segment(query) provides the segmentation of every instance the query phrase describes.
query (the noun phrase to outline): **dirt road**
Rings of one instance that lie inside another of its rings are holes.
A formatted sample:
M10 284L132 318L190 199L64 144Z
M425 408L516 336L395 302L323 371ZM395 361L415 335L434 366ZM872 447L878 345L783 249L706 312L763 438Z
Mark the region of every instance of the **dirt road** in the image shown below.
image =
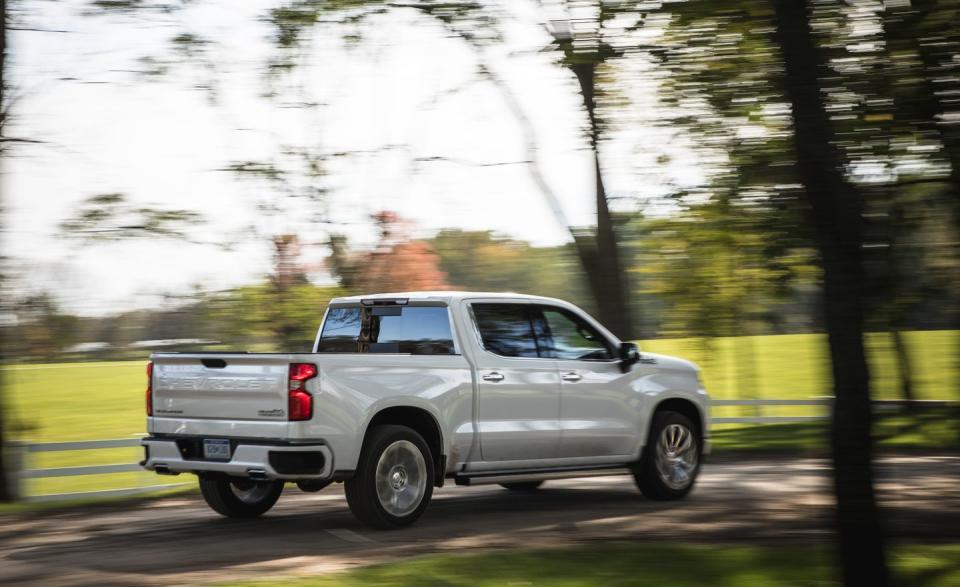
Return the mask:
M649 502L637 492L630 477L604 477L548 482L537 492L521 494L493 486L469 488L450 486L435 491L433 503L416 526L403 531L376 532L359 525L348 512L339 484L316 494L305 494L290 486L272 511L258 520L228 520L210 511L197 495L0 519L0 585L73 585L188 584L325 572L375 562L437 552L467 552L474 549L556 546L600 540L764 541L816 541L829 539L831 504L827 462L815 459L782 460L709 464L694 491L686 501L666 503ZM903 539L960 541L960 457L893 457L880 460L879 486L890 536Z

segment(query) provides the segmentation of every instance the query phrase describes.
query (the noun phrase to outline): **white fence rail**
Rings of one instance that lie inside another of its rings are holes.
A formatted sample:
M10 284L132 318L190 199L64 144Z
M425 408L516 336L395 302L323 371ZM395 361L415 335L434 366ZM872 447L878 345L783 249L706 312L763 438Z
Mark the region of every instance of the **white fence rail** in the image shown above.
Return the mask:
M117 439L69 442L23 443L11 443L18 478L21 498L29 502L47 502L137 495L192 485L188 483L149 485L117 489L81 492L37 495L27 495L23 490L27 479L67 477L143 471L137 462L35 469L28 468L33 453L92 450L140 447L140 438ZM766 424L820 421L828 418L832 397L806 399L760 399L738 400L711 400L711 408L739 407L752 407L756 409L756 416L712 417L712 424ZM915 409L925 409L960 408L960 402L945 400L925 400L908 402L901 400L873 400L874 411L886 411L900 409L908 406ZM823 411L817 415L791 416L765 416L761 413L765 407L817 407Z
M139 438L125 438L87 441L32 443L10 442L15 461L14 465L18 481L18 493L22 501L33 502L47 502L107 498L139 495L190 485L190 483L156 484L105 490L49 494L31 495L26 491L26 480L31 479L94 475L131 472L148 473L141 468L138 462L34 469L30 468L31 454L70 451L83 451L124 448L137 448L141 446Z

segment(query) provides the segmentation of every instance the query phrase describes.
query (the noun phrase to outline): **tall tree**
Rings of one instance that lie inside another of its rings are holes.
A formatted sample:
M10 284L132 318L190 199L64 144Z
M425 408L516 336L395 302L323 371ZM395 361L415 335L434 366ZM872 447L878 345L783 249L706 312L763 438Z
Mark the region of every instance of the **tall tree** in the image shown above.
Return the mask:
M826 67L825 57L813 34L808 0L774 0L776 26L774 36L781 48L785 75L785 92L792 106L798 172L810 207L823 269L825 318L831 358L835 398L831 423L831 440L836 500L836 519L843 578L846 585L867 585L882 587L889 583L882 530L873 486L871 424L870 383L864 345L864 294L862 290L862 206L860 194L844 177L842 157L833 142L830 118L825 107L819 77Z
M14 496L7 473L5 426L6 411L4 407L6 396L6 390L4 379L4 372L0 369L0 503L11 502ZM0 166L4 160L3 145L2 140L5 135L6 109L5 96L6 39L7 21L7 9L6 0L0 0L0 26L2 30L0 34ZM4 362L6 355L5 350L6 346L2 336L3 330L0 330L0 365ZM3 207L2 192L2 168L0 168L0 218L2 218ZM2 280L4 267L0 266L0 280ZM2 291L2 281L0 281L0 291ZM0 261L4 257L0 253Z
M630 303L625 269L619 240L604 180L600 148L606 126L598 109L598 79L611 60L622 57L632 49L632 33L643 26L643 14L630 4L605 0L564 0L560 2L545 1L545 9L559 4L564 16L553 20L548 28L558 49L562 53L561 64L572 72L577 80L588 124L587 138L593 161L594 179L594 197L597 214L596 228L589 232L574 232L576 248L587 277L600 320L623 339L634 338L636 321L632 315L636 310Z
M642 25L643 13L632 4L607 0L547 0L539 3L553 39L551 49L560 52L560 63L571 71L577 80L586 116L588 145L591 151L595 180L592 194L597 210L596 227L573 227L568 224L555 195L539 168L535 132L509 85L487 61L484 51L485 44L500 41L500 13L495 5L470 0L446 1L385 2L381 0L346 0L338 2L311 0L292 0L271 12L271 18L277 29L276 42L281 49L298 49L307 31L316 24L338 18L355 25L367 17L382 15L387 9L412 9L433 19L453 35L464 41L478 59L477 72L480 79L490 82L500 93L523 134L528 157L527 168L538 190L544 195L556 218L569 229L596 305L597 316L621 338L634 338L636 321L633 316L614 216L611 211L600 160L600 146L605 127L598 108L598 82L609 61L625 55L635 41L633 35ZM287 69L295 65L295 61L281 58L274 62Z

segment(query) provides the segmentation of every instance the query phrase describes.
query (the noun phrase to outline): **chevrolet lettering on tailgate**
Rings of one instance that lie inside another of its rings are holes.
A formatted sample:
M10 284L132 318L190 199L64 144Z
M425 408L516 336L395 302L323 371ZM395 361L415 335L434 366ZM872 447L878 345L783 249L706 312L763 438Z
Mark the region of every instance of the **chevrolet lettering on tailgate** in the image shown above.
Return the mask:
M271 378L208 377L159 377L157 381L157 390L211 390L215 391L230 390L247 390L256 391L265 389L271 384L276 384L278 380Z

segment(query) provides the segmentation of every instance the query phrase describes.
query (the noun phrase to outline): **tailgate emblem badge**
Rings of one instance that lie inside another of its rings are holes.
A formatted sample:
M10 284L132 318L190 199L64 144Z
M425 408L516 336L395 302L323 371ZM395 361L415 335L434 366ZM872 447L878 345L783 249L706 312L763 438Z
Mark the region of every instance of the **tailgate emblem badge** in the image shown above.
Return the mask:
M275 409L271 410L258 410L258 416L265 417L281 417L285 414L284 410L280 409Z
M277 379L269 378L215 377L161 377L156 381L156 390L161 391L199 391L205 389L216 391L239 391L243 390L254 391L263 391L269 389L271 385L279 383Z

